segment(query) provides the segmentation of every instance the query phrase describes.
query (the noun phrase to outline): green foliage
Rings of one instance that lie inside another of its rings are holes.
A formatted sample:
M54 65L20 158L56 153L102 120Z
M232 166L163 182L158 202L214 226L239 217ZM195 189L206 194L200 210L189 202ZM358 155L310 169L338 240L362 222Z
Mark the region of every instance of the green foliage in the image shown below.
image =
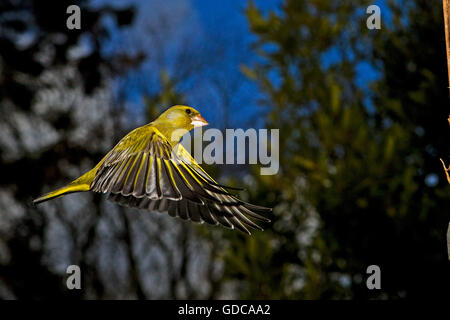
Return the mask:
M175 85L165 70L160 73L160 84L161 88L156 94L149 96L144 96L147 113L147 120L152 121L158 117L160 113L171 106L176 105L185 104L185 97L176 90Z
M130 128L122 120L122 111L105 96L113 74L135 68L144 59L105 55L103 49L109 33L102 23L106 15L114 17L119 28L131 22L134 9L92 8L79 0L84 15L82 31L69 31L65 26L65 10L71 1L19 1L10 0L0 13L3 31L0 36L0 125L3 137L0 141L0 161L2 165L0 196L0 245L4 254L0 262L1 297L25 299L61 298L171 298L226 297L283 299L388 298L408 297L417 298L448 297L449 274L445 236L450 210L449 191L439 158L448 159L448 102L446 59L441 3L427 0L394 1L390 4L391 24L382 10L382 30L367 30L365 9L372 1L348 0L286 0L278 12L265 15L252 3L245 12L256 39L253 50L258 56L256 65L239 65L243 74L257 82L264 97L262 103L269 107L267 128L280 128L280 174L262 177L254 167L247 188L240 196L252 203L274 207L273 222L250 237L230 230L197 226L199 238L190 231L191 225L180 224L161 216L128 211L118 206L111 207L97 196L84 195L36 208L26 205L32 197L65 183L92 166ZM162 71L146 100L148 121L155 119L162 109L175 104L189 104L178 89L182 76ZM68 292L64 285L66 264L79 264L84 271L82 292ZM380 265L382 274L382 291L370 291L365 287L366 269L371 264ZM381 75L367 88L362 88L358 72L361 63L370 63ZM199 76L198 62L208 65L210 61L184 52L178 64ZM92 51L85 56L71 58L69 52L82 38L93 39ZM33 34L30 45L18 45L18 35ZM225 96L239 86L219 77L217 83L226 82ZM225 166L212 166L213 176L218 177ZM223 98L222 105L229 106L233 100ZM129 266L125 271L114 266ZM156 32L164 35L165 27Z
M266 98L264 102L272 108L267 121L268 128L280 128L281 169L279 176L254 178L260 183L251 200L260 203L265 200L267 205L275 204L273 230L246 241L246 245L232 247L231 253L225 257L226 275L231 279L240 276L245 290L241 291L242 298L377 298L432 295L438 296L444 293L450 279L446 267L445 231L450 210L449 189L441 172L439 157L448 153L446 114L446 74L440 6L419 0L402 10L392 5L393 25L370 35L365 26L365 5L359 1L294 1L286 0L279 14L271 13L266 17L251 3L246 11L252 31L258 37L254 48L262 60L253 67L241 67L245 74L257 81ZM357 67L370 59L382 75L366 93L357 82ZM371 292L365 287L366 268L372 264L380 265L383 276L382 291ZM436 185L431 181L436 175L440 177Z

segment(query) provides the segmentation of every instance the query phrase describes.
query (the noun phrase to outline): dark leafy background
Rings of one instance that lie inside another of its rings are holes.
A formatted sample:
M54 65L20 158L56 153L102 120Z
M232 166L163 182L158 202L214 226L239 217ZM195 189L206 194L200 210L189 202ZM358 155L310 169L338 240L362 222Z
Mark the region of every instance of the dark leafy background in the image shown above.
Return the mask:
M310 1L250 2L222 11L218 3L195 1L141 2L2 0L0 6L0 297L4 299L151 299L168 298L332 299L449 298L450 274L445 235L450 218L450 189L438 158L449 160L447 74L441 0L382 1L382 30L368 30L365 25L367 1ZM251 237L228 230L186 223L160 214L127 209L105 201L105 197L87 193L71 195L33 208L32 198L72 180L94 165L126 132L153 119L161 110L175 103L195 105L216 128L259 127L280 128L280 174L260 177L258 166L214 166L206 168L223 182L247 187L240 196L255 203L274 207L273 221L264 232L255 232ZM78 264L82 271L82 290L68 290L65 285L67 265ZM76 2L82 9L82 30L66 29L66 8ZM366 289L366 268L373 263L381 267L381 290Z

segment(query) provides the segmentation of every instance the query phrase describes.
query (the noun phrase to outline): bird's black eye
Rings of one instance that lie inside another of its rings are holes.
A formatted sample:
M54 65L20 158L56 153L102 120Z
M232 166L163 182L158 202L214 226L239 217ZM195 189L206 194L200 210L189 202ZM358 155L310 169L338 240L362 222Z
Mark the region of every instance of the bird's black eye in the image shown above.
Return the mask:
M193 112L189 109L186 109L185 112L189 115Z

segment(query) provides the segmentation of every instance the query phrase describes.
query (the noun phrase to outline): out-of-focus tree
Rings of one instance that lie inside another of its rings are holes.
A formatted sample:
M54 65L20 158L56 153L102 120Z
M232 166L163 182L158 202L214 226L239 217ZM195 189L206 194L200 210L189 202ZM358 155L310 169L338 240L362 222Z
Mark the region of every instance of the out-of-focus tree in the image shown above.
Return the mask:
M237 39L204 33L196 24L188 1L146 3L144 25L136 26L132 9L98 5L90 8L87 1L75 2L82 7L82 30L66 30L66 9L73 1L3 1L0 5L0 194L0 297L41 299L53 297L98 298L362 298L445 296L449 280L445 246L445 232L449 209L449 195L438 159L449 154L445 139L446 77L441 7L422 0L417 0L402 8L396 1L389 10L393 21L372 32L366 29L365 5L359 1L285 1L280 11L265 16L253 5L248 6L247 15L252 32L256 35L257 63L243 66L248 57L239 55L244 45ZM267 127L280 129L280 173L275 176L245 175L247 189L241 196L260 205L274 206L273 223L263 232L254 232L251 237L232 231L190 224L159 214L125 208L107 202L104 197L87 193L69 196L33 208L29 204L32 197L59 186L88 170L129 130L155 118L162 109L173 104L203 104L214 110L209 120L220 128L232 126L245 102L238 90L245 90L242 77L228 78L226 69L239 68L259 85L268 109ZM83 273L83 291L68 291L65 282L67 265L79 264ZM366 268L373 263L382 267L382 291L369 291L365 286ZM381 74L371 87L361 86L361 66L370 63ZM129 108L129 95L137 97L144 109Z
M118 90L121 104L133 103L133 96L137 92L142 94L143 108L136 120L139 124L151 121L163 110L174 104L186 104L198 108L213 126L222 129L230 127L232 121L238 120L247 125L253 122L233 117L234 110L243 109L248 102L248 97L241 92L244 83L249 81L240 72L229 73L230 67L238 70L241 63L245 63L248 58L241 37L231 37L227 34L212 34L199 26L188 1L171 0L166 3L147 3L144 7L151 6L151 20L147 16L136 24L123 39L124 43L117 46L119 50L124 47L134 51L138 49L149 54L141 68L118 80ZM152 247L159 247L161 240L156 238L171 239L160 248L169 272L165 275L171 287L168 297L177 298L208 298L235 297L237 293L236 289L222 284L223 265L220 257L230 238L245 238L241 235L235 236L233 231L203 225L199 226L175 219L170 219L161 224L158 216L146 213L139 218L147 221L148 225L159 224L158 234L147 233ZM228 171L223 170L225 166L203 166L215 177L229 177L231 173L237 175L237 166L230 166ZM194 134L196 139L201 139L200 135ZM183 19L183 25L178 23Z
M448 296L447 287L450 282L446 258L445 233L450 207L449 190L440 172L439 156L449 153L445 119L448 101L446 87L445 50L440 3L417 0L402 8L402 3L392 6L393 23L370 33L366 26L365 5L359 1L300 1L286 0L279 12L265 16L251 3L246 12L251 28L257 38L254 48L262 60L251 68L243 68L247 75L257 81L266 98L263 102L272 108L267 120L268 128L280 128L280 173L275 176L256 176L253 196L260 203L275 204L273 229L245 239L246 246L234 242L224 259L226 276L240 288L241 298L378 298ZM360 67L370 62L382 73L371 88L364 88L358 81ZM373 263L381 268L382 289L370 291L366 286L366 268Z
M134 57L116 56L106 56L101 53L103 43L108 40L109 32L103 23L103 17L107 15L113 18L118 28L131 24L133 17L133 9L108 7L91 8L86 1L24 1L3 1L0 5L0 153L2 174L0 180L0 294L2 298L41 299L53 297L101 297L110 295L102 274L98 253L99 223L105 217L100 198L88 195L42 205L38 209L31 206L32 198L48 190L66 183L94 164L112 143L112 132L119 114L114 108L109 92L110 79L117 74L118 69L126 70L135 65ZM83 290L68 291L65 283L66 269L69 264L79 264L83 273ZM75 3L81 7L82 30L68 30L66 26L66 8Z
M196 84L202 74L214 73L215 66L222 65L221 56L227 52L220 44L202 52L208 41L194 32L186 33L185 26L175 23L180 16L190 17L174 3L164 8L140 8L154 16L143 33L142 25L135 29L134 9L102 5L102 0L92 7L88 1L75 2L81 7L82 30L66 30L66 7L74 3L62 1L56 6L50 1L29 1L9 2L1 7L0 22L1 58L0 62L1 126L0 150L2 170L0 200L0 296L6 298L22 298L43 299L51 297L98 298L196 298L221 296L221 263L213 258L223 245L222 231L215 227L213 231L155 213L144 212L108 203L103 196L88 193L71 195L33 208L30 204L32 198L66 183L92 167L122 136L135 127L151 121L165 108L173 104L188 103L188 96L193 100L193 90L200 94ZM68 291L65 285L67 265L78 264L82 272L82 290ZM141 113L126 103L129 94L143 96L144 108ZM221 104L229 104L222 99L234 94L233 90L219 91ZM214 241L205 241L202 232ZM124 46L122 39L132 40ZM229 81L235 88L240 86L233 81ZM171 47L179 41L178 50Z
M402 172L390 185L406 184L404 193L397 198L397 204L393 203L388 213L400 226L396 227L392 236L398 238L397 245L391 249L398 251L391 265L390 282L392 291L400 290L409 297L423 297L425 291L428 297L449 297L446 287L450 284L449 266L446 256L445 232L447 228L450 209L450 191L447 187L446 177L441 170L440 157L444 157L450 153L450 146L448 142L448 100L444 26L441 1L418 0L407 4L396 1L390 1L390 8L393 13L392 26L383 32L375 35L373 61L380 69L382 76L374 85L374 103L377 109L376 118L377 128L398 131L398 139L392 143L398 171L391 173Z

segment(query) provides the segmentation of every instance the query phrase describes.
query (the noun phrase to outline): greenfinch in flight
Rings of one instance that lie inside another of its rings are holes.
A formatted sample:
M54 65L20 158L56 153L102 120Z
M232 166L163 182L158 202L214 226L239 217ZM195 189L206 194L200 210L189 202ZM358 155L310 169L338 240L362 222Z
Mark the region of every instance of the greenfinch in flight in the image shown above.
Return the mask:
M163 112L156 120L130 132L92 169L66 186L51 192L34 200L35 204L76 192L90 191L109 194L108 199L123 205L151 211L167 212L171 216L202 223L206 222L213 225L219 224L232 229L236 228L250 235L249 228L263 229L250 218L266 222L271 221L260 214L268 213L272 209L246 203L226 191L233 188L220 185L207 174L179 142L184 134L196 127L204 126L208 124L198 111L188 106L176 105Z

